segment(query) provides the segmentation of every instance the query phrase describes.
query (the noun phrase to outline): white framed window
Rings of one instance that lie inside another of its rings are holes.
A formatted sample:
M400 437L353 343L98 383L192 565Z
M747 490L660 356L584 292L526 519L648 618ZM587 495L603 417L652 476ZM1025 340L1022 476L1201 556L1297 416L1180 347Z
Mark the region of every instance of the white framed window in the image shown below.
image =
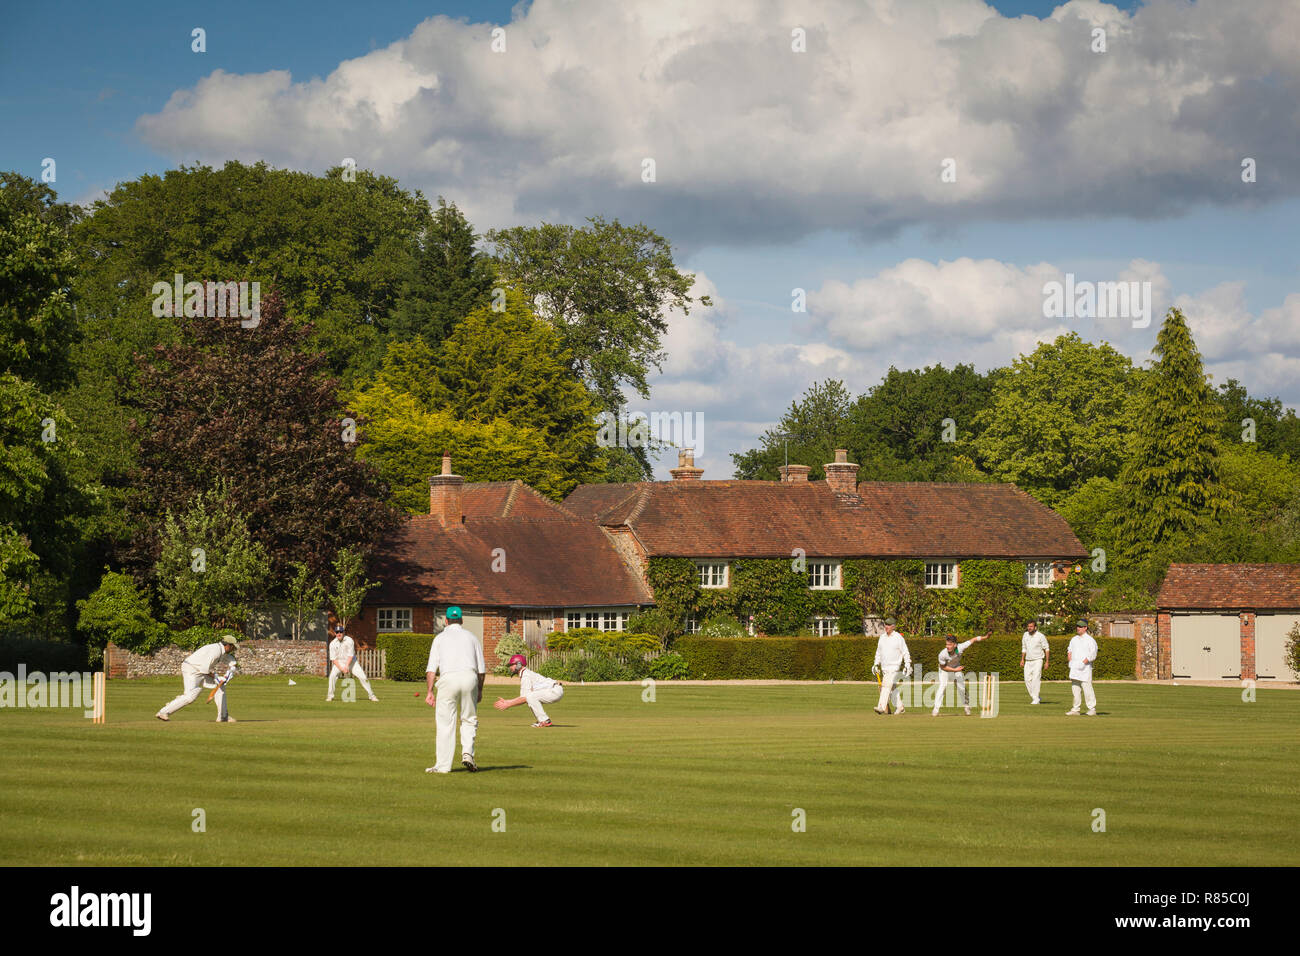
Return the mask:
M813 632L818 636L833 636L839 634L839 621L838 617L828 617L821 616L813 618Z
M685 633L692 634L701 632L701 624L697 617L693 616L688 616L685 622Z
M410 632L412 628L412 608L379 608L377 614L377 631L382 632Z
M724 562L696 562L698 577L698 583L701 588L711 588L716 589L729 587L729 565Z
M815 590L841 590L841 566L839 562L809 561L807 566L809 578L809 588Z
M566 631L581 628L589 628L604 631L624 631L631 612L627 609L598 609L568 610L565 615Z
M925 570L925 588L957 588L957 564L946 562L927 562Z
M1026 586L1034 588L1046 588L1051 586L1053 582L1053 562L1026 562Z

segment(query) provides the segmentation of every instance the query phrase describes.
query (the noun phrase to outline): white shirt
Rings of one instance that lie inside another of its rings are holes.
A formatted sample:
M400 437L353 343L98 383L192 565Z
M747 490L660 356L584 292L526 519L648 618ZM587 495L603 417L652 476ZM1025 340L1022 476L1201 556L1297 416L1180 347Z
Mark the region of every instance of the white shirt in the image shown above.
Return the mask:
M1036 631L1032 633L1027 631L1022 634L1022 654L1027 662L1042 659L1049 650L1049 644L1041 632Z
M1067 651L1070 658L1069 673L1071 679L1091 682L1092 676L1092 664L1095 660L1098 652L1098 646L1089 632L1078 634L1070 640ZM1085 665L1081 662L1085 659L1089 662Z
M946 665L953 667L961 666L961 655L974 641L968 641L957 644L953 652L949 652L946 646L940 651L938 658L941 669Z
M461 625L454 623L449 625L432 641L426 672L438 672L442 676L467 671L482 675L487 671L482 648L477 637Z
M533 692L545 692L555 687L557 682L525 667L520 672L520 693L522 697Z
M909 670L911 666L910 654L902 633L895 632L883 634L879 637L874 661L875 665L883 665L886 669L897 670L904 664Z
M219 665L229 666L235 663L234 657L226 653L224 644L217 642L202 647L186 658L183 663L195 669L201 674L213 674Z
M336 637L329 645L329 660L346 663L355 657L355 645L352 638L346 635L340 638Z

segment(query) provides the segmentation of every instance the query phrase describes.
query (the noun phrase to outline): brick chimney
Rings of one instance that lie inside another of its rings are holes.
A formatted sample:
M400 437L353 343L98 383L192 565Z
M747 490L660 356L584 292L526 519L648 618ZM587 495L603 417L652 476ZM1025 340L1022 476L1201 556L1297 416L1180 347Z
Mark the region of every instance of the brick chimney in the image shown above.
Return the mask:
M794 465L782 466L779 470L781 476L780 482L800 482L807 483L811 469L810 466L794 464Z
M693 449L680 449L679 454L679 467L669 470L674 481L699 480L703 473L703 469L695 467Z
M464 478L451 473L451 457L445 451L442 457L442 467L441 474L429 478L430 492L430 514L444 527L461 524L463 520L462 499Z
M835 461L824 465L827 483L834 492L846 494L857 494L857 483L856 476L859 469L859 464L847 462L847 449L835 449Z

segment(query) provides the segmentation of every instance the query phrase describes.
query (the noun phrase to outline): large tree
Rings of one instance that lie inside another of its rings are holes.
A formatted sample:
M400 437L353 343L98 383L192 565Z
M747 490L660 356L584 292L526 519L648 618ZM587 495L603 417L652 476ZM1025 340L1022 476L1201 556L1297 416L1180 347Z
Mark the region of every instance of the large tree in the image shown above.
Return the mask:
M69 384L74 376L68 356L75 337L71 287L76 270L60 208L46 188L9 173L0 179L0 286L0 372L13 374L48 392Z
M517 227L489 232L500 274L522 288L541 316L556 327L572 368L595 396L598 410L617 411L623 403L623 388L631 386L643 399L649 396L647 374L660 368L664 356L661 346L668 311L675 308L687 313L692 304L711 305L707 295L696 300L689 296L695 277L676 268L669 242L645 225L626 226L593 216L586 227L544 223L536 227Z
M393 487L397 501L409 511L422 512L428 509L427 478L439 470L442 450L452 451L455 471L473 482L519 478L546 494L559 497L600 472L594 412L588 393L572 374L555 329L536 318L518 293L511 289L502 312L482 307L462 320L437 353L419 339L391 344L373 384L353 395L352 404L368 421L362 432L363 454Z
M1223 427L1221 438L1225 446L1241 443L1255 445L1267 452L1286 455L1294 462L1300 462L1300 419L1293 409L1285 408L1279 398L1258 399L1249 395L1245 386L1237 380L1229 378L1218 390L1216 398L1223 411Z
M387 323L389 339L398 341L419 337L432 346L437 346L447 337L458 322L473 311L489 304L496 277L491 258L476 248L477 237L472 227L458 208L439 197L438 204L419 239L419 247L393 314Z
M149 316L153 283L181 274L189 281L260 281L264 291L274 284L284 298L286 313L296 321L311 321L314 346L326 352L328 370L345 379L372 369L382 351L385 329L405 279L409 276L419 234L431 222L427 200L400 188L394 179L359 170L331 169L323 176L231 161L220 170L204 166L183 167L118 185L73 231L84 267L78 288L84 303L78 318L89 339L99 339L125 331L130 346L140 341L127 327ZM174 340L180 319L167 319L146 331L157 342L161 333ZM122 368L120 351L113 349L113 368ZM94 353L82 359L93 365Z
M51 392L69 381L73 372L68 355L74 339L70 286L75 273L65 229L76 215L59 203L51 189L16 174L0 174L0 623L53 612L54 617L67 610L65 581L75 559L82 518L91 505L91 494L78 476L79 452L71 419Z
M1143 377L1138 419L1131 450L1121 477L1128 496L1124 526L1125 539L1141 554L1161 544L1183 540L1203 529L1208 521L1216 520L1229 502L1221 484L1218 437L1223 415L1203 370L1200 355L1181 311L1171 308L1161 328L1153 351L1157 359Z
M976 417L977 434L972 444L977 464L997 480L1016 482L1052 505L1094 477L1115 478L1120 472L1129 438L1135 428L1137 378L1130 360L1107 344L1092 345L1072 333L1039 345L1033 353L1019 357L993 387L989 406Z
M283 589L293 563L304 562L318 574L326 574L334 555L345 545L367 550L394 525L397 516L384 502L386 488L370 466L357 459L348 413L337 400L335 381L321 374L325 355L303 351L311 329L289 321L277 293L263 296L259 325L245 330L237 319L197 318L186 320L185 342L156 348L140 359L140 401L132 427L140 442L140 461L132 480L130 511L136 533L128 557L138 566L152 565L160 553L160 515L181 509L220 478L226 483L232 508L246 516L250 533L268 552L278 591Z

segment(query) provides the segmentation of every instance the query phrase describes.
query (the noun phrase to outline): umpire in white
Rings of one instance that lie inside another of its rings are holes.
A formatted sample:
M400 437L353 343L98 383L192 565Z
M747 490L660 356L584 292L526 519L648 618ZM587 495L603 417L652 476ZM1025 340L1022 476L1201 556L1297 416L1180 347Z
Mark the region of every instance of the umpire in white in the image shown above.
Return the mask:
M1041 680L1043 671L1050 665L1050 646L1046 638L1038 631L1036 622L1031 620L1026 625L1027 629L1022 635L1022 651L1020 665L1023 669L1026 688L1031 698L1031 703L1035 705L1040 703Z
M171 714L195 701L204 688L217 688L214 698L217 709L217 722L237 722L228 712L224 686L234 675L237 668L234 654L238 647L237 638L232 634L226 634L217 642L202 647L190 655L182 662L181 669L185 690L154 715L164 722L169 721Z
M456 724L459 717L463 767L470 772L478 770L474 758L474 748L477 726L477 705L481 700L486 671L484 655L478 638L462 626L462 610L457 606L450 606L445 613L447 625L432 641L427 667L427 685L426 704L436 707L436 765L425 769L430 773L450 773L456 741Z

